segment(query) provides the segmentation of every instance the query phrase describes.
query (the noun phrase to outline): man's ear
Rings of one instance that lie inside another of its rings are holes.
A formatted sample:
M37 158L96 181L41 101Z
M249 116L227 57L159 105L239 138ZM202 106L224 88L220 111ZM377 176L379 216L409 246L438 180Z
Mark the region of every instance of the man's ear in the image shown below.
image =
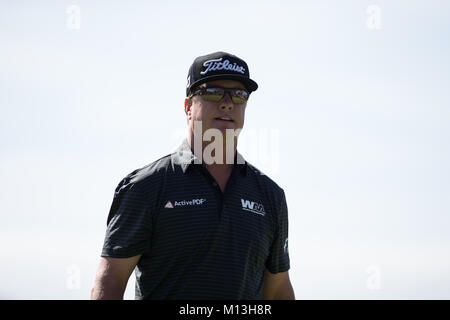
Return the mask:
M190 116L192 103L189 98L185 98L184 107L186 115Z

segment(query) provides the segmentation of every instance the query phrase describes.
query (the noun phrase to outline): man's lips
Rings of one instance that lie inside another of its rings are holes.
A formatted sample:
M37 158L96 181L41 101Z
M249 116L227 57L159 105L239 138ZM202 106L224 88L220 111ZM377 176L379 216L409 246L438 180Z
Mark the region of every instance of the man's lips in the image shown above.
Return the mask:
M234 121L231 117L221 116L220 117L216 117L213 119L221 121L234 122Z

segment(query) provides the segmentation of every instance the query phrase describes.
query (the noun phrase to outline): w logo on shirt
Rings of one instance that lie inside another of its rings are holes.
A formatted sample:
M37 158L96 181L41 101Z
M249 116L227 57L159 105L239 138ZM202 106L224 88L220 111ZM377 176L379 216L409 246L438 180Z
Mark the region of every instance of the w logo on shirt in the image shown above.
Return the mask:
M265 211L263 205L259 203L252 201L241 199L242 208L243 210L258 214L263 216L265 215Z

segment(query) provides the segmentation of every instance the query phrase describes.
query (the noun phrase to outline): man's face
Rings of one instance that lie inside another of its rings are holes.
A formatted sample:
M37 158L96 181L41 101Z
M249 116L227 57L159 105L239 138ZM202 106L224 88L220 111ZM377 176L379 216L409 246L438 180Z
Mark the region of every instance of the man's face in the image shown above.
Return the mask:
M235 130L243 128L244 122L246 103L242 104L237 104L232 101L229 93L226 93L224 97L218 102L204 101L201 96L197 95L185 101L185 110L188 120L190 130L194 130L194 121L202 121L202 133L211 128L219 129L225 135L227 129L233 129ZM202 84L197 88L216 87L245 89L245 86L240 82L232 80L217 80ZM226 117L232 120L231 121L221 120L220 117Z

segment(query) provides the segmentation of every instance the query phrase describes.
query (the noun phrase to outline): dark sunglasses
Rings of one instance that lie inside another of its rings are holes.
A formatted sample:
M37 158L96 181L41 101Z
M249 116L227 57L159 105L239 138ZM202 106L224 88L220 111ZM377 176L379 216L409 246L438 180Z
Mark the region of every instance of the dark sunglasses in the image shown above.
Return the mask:
M233 102L233 103L240 104L247 103L250 93L243 89L230 88L214 87L209 87L207 88L202 88L198 90L194 91L191 97L197 95L201 96L205 101L219 102L228 92Z

